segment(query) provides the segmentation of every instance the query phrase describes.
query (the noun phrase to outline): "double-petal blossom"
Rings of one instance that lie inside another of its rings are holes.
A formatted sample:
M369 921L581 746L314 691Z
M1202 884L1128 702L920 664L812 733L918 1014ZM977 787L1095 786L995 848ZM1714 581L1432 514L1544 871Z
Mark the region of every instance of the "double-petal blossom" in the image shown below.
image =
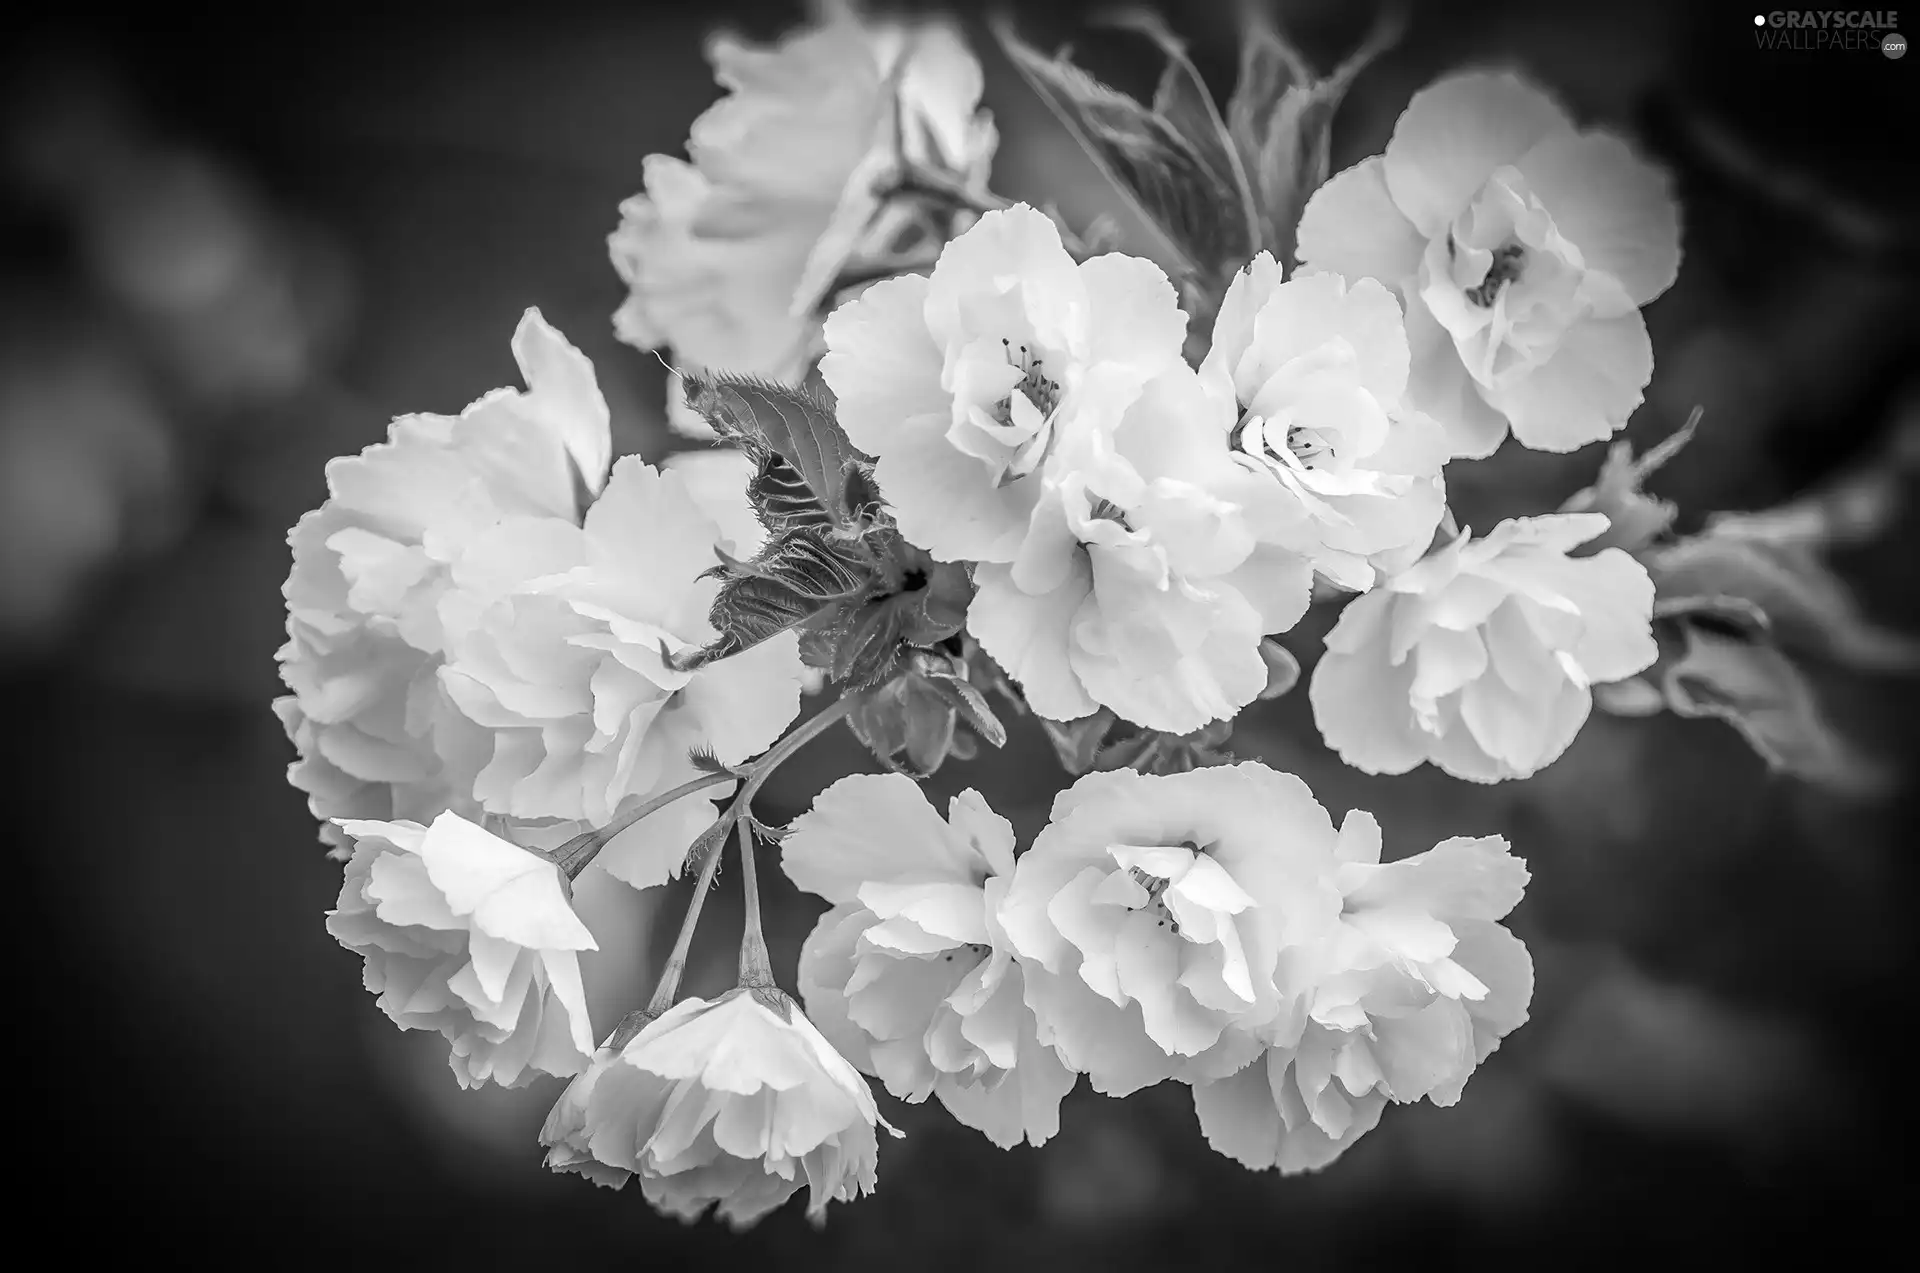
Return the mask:
M1527 1016L1533 985L1532 962L1523 944L1498 922L1517 904L1529 875L1499 837L1452 839L1413 857L1381 865L1381 831L1370 814L1349 812L1325 869L1342 899L1338 923L1312 943L1291 948L1285 957L1306 987L1291 1013L1266 1027L1270 1048L1250 1065L1228 1077L1193 1087L1193 1099L1203 1132L1214 1148L1252 1168L1296 1172L1324 1167L1377 1123L1387 1102L1456 1103L1472 1073Z
M1564 452L1613 435L1639 404L1652 373L1652 350L1640 309L1673 284L1680 258L1678 213L1667 178L1615 134L1579 130L1551 97L1512 73L1472 72L1443 78L1413 97L1384 152L1336 175L1312 196L1299 223L1298 256L1304 269L1375 278L1399 291L1406 305L1412 360L1410 394L1414 405L1443 421L1455 456L1484 456L1496 449L1509 431L1528 448Z
M829 3L818 23L763 47L723 32L712 39L706 53L726 94L693 123L685 160L655 153L643 161L645 191L621 204L622 223L609 239L612 260L631 293L613 320L620 339L645 349L671 346L679 365L799 383L818 349L821 307L846 261L870 244L883 251L908 228L890 213L885 187L899 178L903 162L982 182L998 141L991 119L980 110L981 69L954 26L945 21L886 21L863 18L847 3ZM711 432L686 406L677 383L669 395L669 418L683 431L702 437Z
M1019 683L1033 711L1052 719L1076 719L1105 706L1140 726L1181 734L1233 715L1266 686L1266 667L1259 654L1260 636L1289 629L1307 608L1313 571L1309 559L1276 543L1259 541L1260 505L1277 497L1266 477L1235 462L1228 445L1233 412L1182 362L1154 377L1113 423L1076 421L1061 437L1041 474L1028 532L1011 564L980 564L967 623L982 646Z
M1603 514L1559 514L1502 522L1482 540L1461 535L1376 589L1347 603L1313 674L1309 695L1321 734L1347 763L1371 773L1402 773L1429 761L1456 777L1487 783L1528 776L1560 757L1591 712L1593 684L1624 679L1650 665L1659 653L1650 627L1655 588L1644 567L1618 547L1575 559L1568 551L1606 531L1610 520Z
M491 392L456 417L412 414L393 421L387 440L327 465L328 499L290 531L293 566L285 585L288 640L277 656L290 694L274 704L301 757L289 772L319 818L398 818L428 821L448 807L473 813L470 758L486 744L445 700L436 678L444 647L437 603L450 585L451 563L478 537L509 517L537 516L578 521L581 500L597 493L606 480L611 451L608 411L588 360L531 309L513 334L513 352L529 387ZM328 821L321 837L344 852L339 829Z
M1210 390L1233 402L1231 444L1236 460L1267 480L1269 489L1247 503L1259 537L1305 557L1321 575L1348 589L1365 592L1376 580L1376 567L1390 572L1417 559L1428 548L1446 506L1441 471L1449 453L1443 427L1405 402L1409 356L1400 303L1386 287L1366 277L1353 282L1326 273L1283 281L1278 263L1263 251L1229 285L1214 326L1212 345L1200 371Z
M511 1088L529 1082L540 1072L565 1076L580 1072L594 1049L576 953L598 946L569 903L558 866L449 812L424 827L414 822L344 821L340 830L355 843L336 909L328 913L328 933L365 958L365 987L379 995L379 1006L402 1029L436 1029L450 1041L452 1069L464 1087L492 1081Z
M1028 205L988 213L944 248L930 276L907 275L879 282L828 316L821 374L836 396L839 420L854 445L876 458L875 481L893 508L902 535L940 560L1012 563L1019 554L1041 495L1041 468L1064 435L1113 427L1149 381L1180 363L1187 320L1163 271L1144 259L1109 253L1076 264L1051 220Z
M980 1130L998 1145L1041 1144L1058 1130L1058 1104L1077 1080L1051 1047L1040 1044L1022 973L996 915L1014 870L1012 827L971 790L955 797L944 820L911 778L891 774L844 777L817 798L811 810L792 823L782 841L783 863L794 883L833 902L801 950L799 980L809 1013L840 1051L902 1099L917 1103L934 1094L962 1123Z
M1118 1096L1171 1077L1198 1083L1234 1074L1265 1050L1264 1030L1297 1011L1301 986L1284 952L1333 929L1341 902L1330 871L1335 827L1300 778L1250 762L1158 777L1125 770L1088 774L1056 798L1049 823L1018 863L999 917L1015 951L1027 964L1027 988L1042 1036L1100 1092Z
M576 1172L616 1189L638 1175L645 1198L657 1209L691 1222L712 1208L737 1228L749 1226L786 1201L804 1184L810 1188L809 1213L818 1218L831 1200L851 1200L874 1189L877 1152L876 1124L884 1125L867 1083L784 993L742 987L711 1001L689 996L652 1021L620 1049L603 1048L555 1105L541 1134L551 1169Z

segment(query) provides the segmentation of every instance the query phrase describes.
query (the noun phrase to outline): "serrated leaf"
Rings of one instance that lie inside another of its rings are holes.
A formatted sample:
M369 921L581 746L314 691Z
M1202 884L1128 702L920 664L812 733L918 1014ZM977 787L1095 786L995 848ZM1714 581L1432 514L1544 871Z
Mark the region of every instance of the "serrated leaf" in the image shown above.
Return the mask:
M876 525L882 520L884 503L880 490L873 480L871 467L861 462L853 462L844 470L839 502L854 526L864 528Z
M770 538L800 530L831 529L835 523L824 505L819 502L798 471L786 458L776 451L764 450L758 456L754 473L747 484L746 495L757 519Z
M1678 511L1674 503L1647 495L1642 488L1647 480L1685 447L1693 436L1702 413L1697 407L1679 429L1636 460L1630 443L1623 439L1612 444L1593 485L1576 493L1563 504L1561 513L1601 512L1610 518L1610 528L1578 549L1581 556L1590 555L1612 546L1637 553L1670 531Z
M704 377L690 374L686 377L687 401L724 438L742 443L759 456L769 449L784 458L819 505L841 526L851 522L842 503L847 467L863 458L839 426L829 391L810 382L799 389L748 376L720 375Z
M831 677L855 690L868 687L885 678L898 660L903 610L888 597L868 602L850 611L848 618L834 629L835 648L828 670Z
M854 555L852 546L832 542L813 532L792 532L768 543L750 562L739 563L721 554L727 572L713 602L709 618L719 635L702 650L670 660L679 670L691 670L744 651L787 629L818 620L822 614L871 588L870 565Z
M1209 161L1179 129L1145 105L1097 80L1063 57L1048 57L1020 39L1006 18L996 17L991 24L997 39L1029 85L1072 134L1117 189L1167 241L1178 257L1178 269L1184 273L1215 272L1227 262L1243 263L1248 256L1245 224L1233 211L1243 203L1231 185L1223 185Z
M984 696L966 680L955 677L930 678L929 683L947 702L975 734L996 749L1002 748L1006 741L1005 728L993 713Z
M1257 247L1268 249L1283 266L1291 267L1300 215L1310 197L1330 176L1332 118L1356 76L1401 38L1406 15L1398 8L1383 9L1366 41L1325 79L1316 77L1307 61L1282 37L1260 5L1247 4L1239 76L1226 111L1227 129L1248 175L1255 203L1264 213Z
M1866 795L1884 789L1889 777L1885 767L1859 754L1827 721L1807 680L1787 655L1769 642L1742 639L1687 625L1685 652L1665 670L1663 685L1668 706L1679 716L1720 718L1734 727L1773 770L1837 789Z

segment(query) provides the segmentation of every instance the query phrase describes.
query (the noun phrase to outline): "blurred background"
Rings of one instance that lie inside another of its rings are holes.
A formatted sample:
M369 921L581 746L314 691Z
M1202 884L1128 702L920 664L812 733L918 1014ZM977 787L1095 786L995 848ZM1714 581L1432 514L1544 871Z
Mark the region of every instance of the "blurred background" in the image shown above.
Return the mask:
M1911 788L1869 801L1777 779L1719 722L1595 718L1566 757L1531 782L1479 789L1434 773L1369 779L1323 751L1301 693L1245 717L1234 748L1305 776L1328 807L1376 810L1394 857L1454 834L1506 834L1536 877L1513 921L1540 970L1532 1021L1483 1066L1456 1108L1402 1107L1321 1176L1253 1175L1207 1150L1179 1087L1112 1101L1076 1091L1049 1146L1001 1153L933 1107L882 1106L910 1135L883 1149L880 1194L811 1230L792 1206L745 1237L658 1219L639 1198L542 1172L534 1135L559 1086L462 1094L438 1038L393 1031L321 924L339 883L283 770L292 755L272 714L288 526L324 497L323 461L375 441L399 412L450 412L516 377L507 338L533 304L596 361L621 452L666 453L660 364L611 337L621 290L603 246L649 152L678 152L691 119L716 97L699 40L720 22L769 38L800 19L798 4L363 7L15 23L0 52L0 700L15 733L14 796L29 891L10 907L28 1003L20 1019L24 1170L50 1199L82 1194L60 1239L77 1248L294 1264L342 1256L371 1268L630 1262L659 1270L770 1259L783 1268L1041 1269L1578 1266L1619 1253L1866 1248L1912 1200L1903 1020L1913 1013ZM1654 481L1692 529L1709 510L1763 508L1853 467L1894 465L1920 414L1914 319L1920 270L1914 151L1902 138L1920 62L1755 49L1750 6L1443 0L1417 4L1403 43L1359 80L1336 126L1336 168L1379 149L1415 88L1468 61L1522 65L1589 119L1627 130L1678 174L1688 249L1679 284L1649 311L1659 365L1628 436L1644 447L1705 406L1699 439ZM1087 220L1116 202L963 6L1003 136L994 187ZM1512 450L1448 478L1467 524L1551 508L1592 478L1600 448L1567 457ZM1030 837L1063 779L1030 720L1004 751L938 775L933 795L976 785ZM1915 684L1832 675L1819 688L1847 735L1906 772L1920 742ZM1920 514L1837 561L1875 619L1920 631L1913 567ZM1121 88L1151 89L1151 49L1080 25L1093 6L1019 6L1022 31L1043 48L1073 38L1082 62ZM1283 25L1324 68L1360 40L1369 6L1283 0ZM642 997L673 926L588 968L600 1023ZM873 765L839 732L780 773L768 815L789 817L836 774ZM1188 0L1167 12L1224 93L1236 60L1231 5ZM686 989L710 994L730 983L739 902L725 887L710 906ZM788 972L816 910L772 872L775 958ZM581 905L678 915L685 888L646 898L589 889ZM1309 660L1325 623L1287 638Z

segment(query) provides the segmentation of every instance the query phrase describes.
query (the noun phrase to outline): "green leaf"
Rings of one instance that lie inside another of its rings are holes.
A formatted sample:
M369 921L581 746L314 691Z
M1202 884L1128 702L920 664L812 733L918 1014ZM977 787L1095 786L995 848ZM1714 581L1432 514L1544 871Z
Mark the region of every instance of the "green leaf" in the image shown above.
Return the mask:
M1642 488L1646 480L1682 450L1692 438L1702 414L1697 407L1680 428L1636 460L1630 443L1623 439L1613 443L1593 485L1576 493L1564 503L1560 511L1567 513L1598 512L1607 515L1612 523L1606 532L1582 546L1578 554L1586 556L1614 546L1636 554L1668 533L1679 511L1673 503L1646 495Z
M916 674L924 678L932 689L941 696L974 733L996 749L1003 747L1006 740L1005 728L993 713L983 694L969 682L969 666L965 659L942 652L915 650L910 661Z
M671 660L679 670L692 670L750 648L789 628L811 622L872 587L871 566L851 546L830 541L817 532L793 531L769 541L751 561L739 562L720 554L722 583L712 604L709 619L719 635L703 649Z
M1282 37L1260 5L1247 4L1238 80L1226 111L1227 129L1250 179L1254 200L1264 215L1257 247L1266 247L1285 268L1292 265L1299 218L1309 198L1330 176L1331 122L1336 111L1356 76L1399 39L1405 28L1405 12L1397 8L1383 9L1371 33L1358 49L1327 78L1317 78L1306 60Z
M856 691L877 684L892 671L899 658L901 632L906 610L895 597L883 597L848 609L845 619L833 628L834 650L826 669L833 679Z
M1222 179L1220 166L1166 117L1095 79L1062 56L1048 57L1021 40L1004 17L996 17L991 24L997 39L1029 85L1076 138L1106 176L1175 250L1181 273L1211 273L1243 264L1250 254L1242 193Z
M757 519L771 538L795 531L834 528L834 520L801 477L799 471L783 456L773 450L764 450L757 457L755 471L747 484L746 495Z
M783 459L818 504L838 526L850 526L854 518L844 504L847 468L863 459L836 421L834 402L825 387L811 383L795 388L748 376L716 375L709 377L685 375L687 401L724 439L736 442L760 459L770 450ZM780 496L790 504L798 496L786 474L778 474Z
M1668 706L1679 716L1720 718L1734 727L1773 770L1854 794L1875 794L1886 789L1890 776L1884 766L1860 754L1828 723L1808 682L1788 656L1769 642L1749 640L1686 624L1684 653L1664 670L1663 686Z

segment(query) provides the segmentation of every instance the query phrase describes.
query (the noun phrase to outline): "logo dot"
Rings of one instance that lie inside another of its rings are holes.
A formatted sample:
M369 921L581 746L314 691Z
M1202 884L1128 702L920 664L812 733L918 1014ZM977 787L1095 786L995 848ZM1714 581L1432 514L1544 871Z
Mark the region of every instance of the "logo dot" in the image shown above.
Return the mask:
M1753 20L1755 26L1764 26L1766 22L1765 16L1760 14L1756 14Z

